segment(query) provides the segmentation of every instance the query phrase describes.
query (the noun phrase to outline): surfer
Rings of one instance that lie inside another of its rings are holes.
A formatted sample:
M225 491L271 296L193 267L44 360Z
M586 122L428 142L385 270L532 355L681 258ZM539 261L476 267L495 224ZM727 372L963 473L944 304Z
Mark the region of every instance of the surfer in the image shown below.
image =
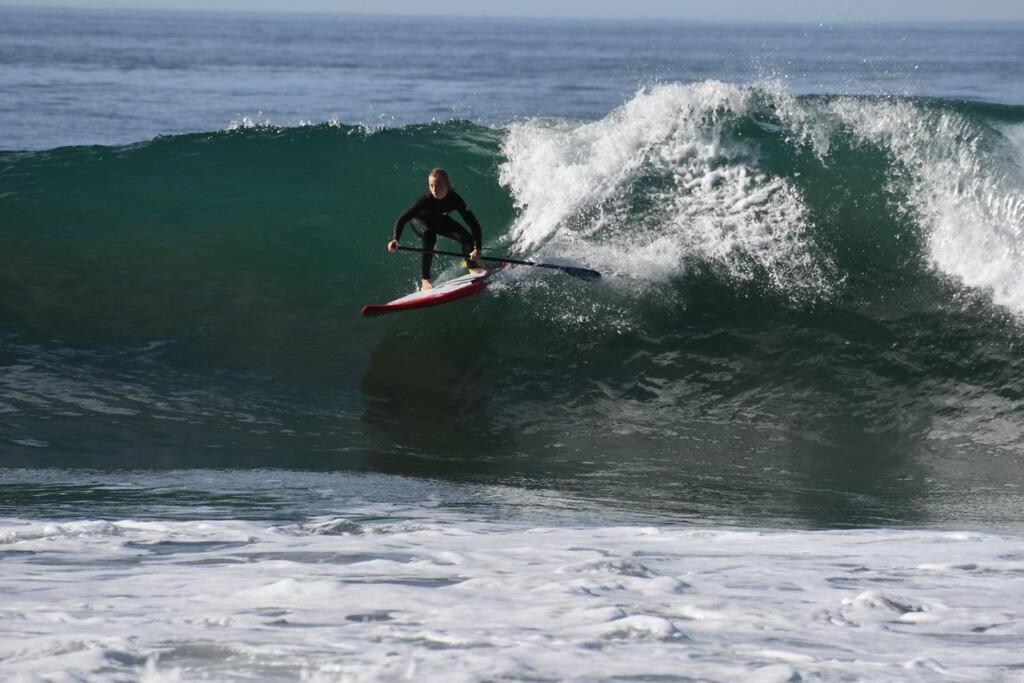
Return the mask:
M389 252L396 253L404 224L409 223L422 240L422 246L425 251L422 255L421 291L431 289L431 270L434 248L438 234L460 242L471 273L476 274L486 272L475 265L480 256L480 246L482 241L481 226L460 195L453 190L447 172L441 168L435 168L428 174L428 191L422 195L396 220L392 237L387 246ZM454 210L458 211L463 220L469 225L469 230L447 215Z

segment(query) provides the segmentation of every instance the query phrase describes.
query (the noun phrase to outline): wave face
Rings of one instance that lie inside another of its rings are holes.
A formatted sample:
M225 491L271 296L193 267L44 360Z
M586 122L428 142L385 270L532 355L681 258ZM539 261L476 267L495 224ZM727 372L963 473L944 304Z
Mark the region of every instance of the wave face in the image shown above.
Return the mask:
M374 131L342 126L264 127L160 138L128 147L79 147L0 154L0 237L3 241L0 407L9 436L1 446L9 463L37 466L182 466L204 464L358 468L575 487L622 502L689 511L701 490L717 492L710 509L758 500L765 515L811 517L825 523L887 519L916 521L957 515L957 491L993 489L992 498L976 503L991 520L1013 518L1002 484L1020 481L1022 369L1019 356L1024 299L1024 107L892 97L790 96L779 88L707 83L650 87L598 121L522 120L500 130L456 122ZM392 220L422 190L429 167L445 166L481 221L492 251L585 264L607 275L597 286L555 274L515 270L488 294L453 306L373 321L358 317L360 305L389 299L413 286L416 260L383 252ZM843 505L821 490L848 494Z

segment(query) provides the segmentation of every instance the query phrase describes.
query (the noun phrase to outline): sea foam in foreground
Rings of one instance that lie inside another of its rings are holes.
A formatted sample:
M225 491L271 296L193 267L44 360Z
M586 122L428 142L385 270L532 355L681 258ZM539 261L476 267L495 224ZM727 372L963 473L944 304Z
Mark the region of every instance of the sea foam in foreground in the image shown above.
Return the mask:
M700 529L677 526L546 527L487 521L422 507L370 506L349 516L282 525L235 521L143 522L126 520L47 523L7 519L0 523L0 555L3 559L0 652L5 674L21 681L232 680L296 679L321 681L458 680L1022 680L1024 668L1020 645L1024 636L1024 536L903 530L807 531Z

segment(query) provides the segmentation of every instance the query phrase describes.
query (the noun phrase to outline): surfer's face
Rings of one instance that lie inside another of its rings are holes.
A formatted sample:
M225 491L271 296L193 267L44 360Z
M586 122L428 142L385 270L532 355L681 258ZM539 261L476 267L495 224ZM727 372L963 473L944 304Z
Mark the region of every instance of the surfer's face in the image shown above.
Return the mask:
M430 194L436 199L443 199L448 194L449 188L445 180L439 177L429 178L428 183Z

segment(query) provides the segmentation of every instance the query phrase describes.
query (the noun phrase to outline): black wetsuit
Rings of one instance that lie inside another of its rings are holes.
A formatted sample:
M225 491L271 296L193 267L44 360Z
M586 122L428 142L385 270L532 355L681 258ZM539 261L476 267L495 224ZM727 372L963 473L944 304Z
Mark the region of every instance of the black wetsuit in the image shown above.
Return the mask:
M422 239L422 247L433 251L438 233L461 243L463 253L467 258L474 248L479 248L482 240L481 227L475 216L467 207L465 201L454 190L450 189L443 199L435 199L429 191L420 196L409 208L399 216L395 223L393 235L393 240L399 240L404 227L407 222L411 223L413 229ZM429 280L433 257L432 253L424 253L422 259L422 278ZM471 233L447 214L456 209L469 226Z

